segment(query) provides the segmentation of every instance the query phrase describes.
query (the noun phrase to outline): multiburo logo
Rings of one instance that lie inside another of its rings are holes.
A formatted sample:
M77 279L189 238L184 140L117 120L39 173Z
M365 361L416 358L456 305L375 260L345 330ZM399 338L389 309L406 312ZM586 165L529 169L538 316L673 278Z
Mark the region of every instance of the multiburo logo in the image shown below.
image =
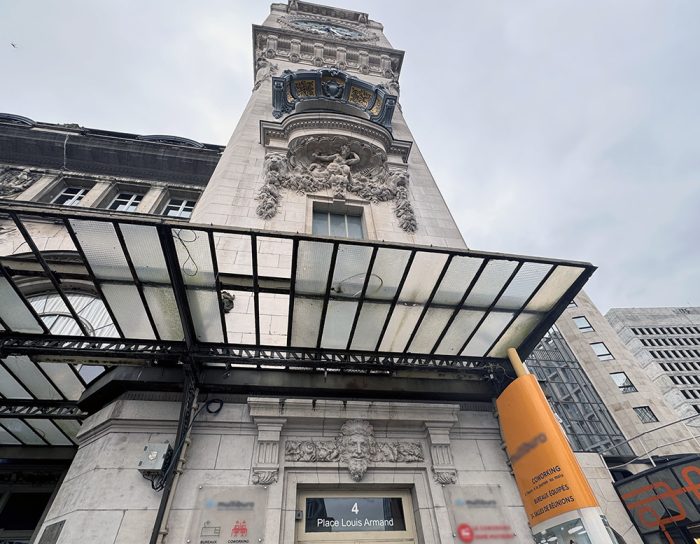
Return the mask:
M253 510L255 506L255 503L251 501L249 502L235 501L216 501L212 499L208 499L205 503L205 508L211 509L215 508L218 510Z
M531 440L527 442L522 443L517 449L511 456L511 463L514 464L527 454L534 450L538 446L545 443L547 441L547 437L545 433L540 433Z

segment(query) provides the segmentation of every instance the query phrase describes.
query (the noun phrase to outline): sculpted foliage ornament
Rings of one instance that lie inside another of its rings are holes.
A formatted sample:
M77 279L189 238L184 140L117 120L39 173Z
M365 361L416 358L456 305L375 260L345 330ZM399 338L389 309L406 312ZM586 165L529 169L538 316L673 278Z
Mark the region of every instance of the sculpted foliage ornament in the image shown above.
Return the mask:
M351 477L354 481L360 481L363 477L371 463L384 462L404 463L419 462L424 460L421 444L416 442L379 442L375 439L373 427L367 420L349 420L341 427L339 435L332 441L287 441L285 445L285 457L286 461L305 462L340 462L347 467Z
M409 173L400 169L388 170L385 165L386 158L380 150L368 144L362 144L339 137L313 137L304 138L291 147L288 156L277 151L266 154L263 171L264 183L257 196L259 203L256 210L259 217L268 220L276 215L282 199L282 190L291 190L302 194L331 190L334 198L343 199L348 192L374 203L395 201L394 212L402 229L410 233L417 231L417 220L408 196Z
M28 188L41 177L40 173L32 171L28 169L23 169L7 167L0 169L0 196L10 196L21 193Z

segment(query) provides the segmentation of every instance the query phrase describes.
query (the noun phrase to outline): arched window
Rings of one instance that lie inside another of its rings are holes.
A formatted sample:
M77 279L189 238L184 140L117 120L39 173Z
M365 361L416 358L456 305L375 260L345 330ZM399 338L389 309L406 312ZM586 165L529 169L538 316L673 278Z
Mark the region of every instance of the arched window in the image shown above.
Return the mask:
M44 323L53 334L77 336L82 334L81 330L60 296L56 293L50 292L27 297L29 301ZM65 295L87 331L92 335L102 337L114 337L118 335L110 316L101 300L90 294L69 292Z
M48 292L27 297L27 299L53 335L81 336L82 332L78 324L69 311L62 298L56 292ZM104 337L119 337L118 333L104 304L100 299L91 294L75 292L67 292L66 297L80 319L83 326L91 336ZM106 371L103 366L74 364L83 380L88 383Z

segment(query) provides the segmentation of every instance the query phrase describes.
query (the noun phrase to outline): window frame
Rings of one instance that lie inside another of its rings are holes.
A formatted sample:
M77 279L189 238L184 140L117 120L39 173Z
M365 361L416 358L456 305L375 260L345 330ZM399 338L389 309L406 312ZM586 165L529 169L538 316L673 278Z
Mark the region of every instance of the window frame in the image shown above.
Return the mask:
M70 206L72 207L79 206L82 199L86 196L90 189L88 188L72 185L65 185L60 192L53 197L50 202L51 204L65 206ZM60 203L56 201L63 196L66 192L72 190L77 190L78 194L74 195L66 202Z
M624 394L634 393L638 391L627 375L625 371L610 372L610 376L612 380L621 392ZM624 379L621 384L617 382L614 376L624 376Z
M595 330L590 322L585 315L580 315L580 316L576 316L572 317L572 320L580 332L591 332ZM587 326L581 327L577 321L578 319L582 319L586 322Z
M72 188L85 190L85 194L81 197L81 201L95 186L98 180L88 178L67 176L59 176L51 182L49 186L38 194L33 200L53 205L62 206L67 204L59 204L55 202L66 189ZM80 201L77 203L68 206L80 206Z
M143 200L145 193L141 193L137 191L130 189L124 189L118 188L115 197L114 195L105 209L112 211L127 213L132 213L137 212L139 206ZM130 194L131 196L129 199L130 206L134 198L138 196L138 201L132 210L120 210L112 207L115 203L123 194Z
M592 350L598 358L599 360L604 361L614 360L616 358L612 354L607 346L604 342L601 341L597 342L591 342L590 345ZM595 346L601 346L605 349L605 353L597 353Z
M365 240L375 238L373 223L371 219L370 207L361 201L356 201L348 199L343 202L338 202L331 199L322 199L315 197L308 200L306 222L306 231L311 234L314 234L314 217L317 212L349 216L356 216L360 217L360 225L362 229L362 238L346 238L350 239L361 239ZM336 236L328 233L319 235L326 236L332 236L343 238L343 236ZM346 218L346 233L348 232ZM329 221L329 231L330 233L330 218Z
M161 216L182 219L190 219L193 211L197 203L198 199L188 195L175 195L169 194L167 197L160 213ZM180 214L176 215L170 215L167 213L170 205L173 200L177 200L181 201L180 210L181 212L189 206L185 205L190 202L192 203L191 209L189 211L189 215L184 216Z
M643 406L639 406L633 407L634 412L635 412L642 423L646 424L659 422L658 418L653 411L649 405L645 405Z

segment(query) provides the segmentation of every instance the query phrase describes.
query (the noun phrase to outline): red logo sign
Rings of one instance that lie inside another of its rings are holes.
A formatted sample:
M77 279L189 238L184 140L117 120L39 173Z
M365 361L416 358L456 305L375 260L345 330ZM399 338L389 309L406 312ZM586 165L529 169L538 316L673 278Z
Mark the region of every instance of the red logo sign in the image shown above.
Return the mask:
M462 542L469 543L474 540L474 533L470 525L464 523L457 526L457 532L459 537Z
M238 536L242 537L247 536L248 532L246 520L240 521L237 520L234 525L231 532L231 536L234 537Z

